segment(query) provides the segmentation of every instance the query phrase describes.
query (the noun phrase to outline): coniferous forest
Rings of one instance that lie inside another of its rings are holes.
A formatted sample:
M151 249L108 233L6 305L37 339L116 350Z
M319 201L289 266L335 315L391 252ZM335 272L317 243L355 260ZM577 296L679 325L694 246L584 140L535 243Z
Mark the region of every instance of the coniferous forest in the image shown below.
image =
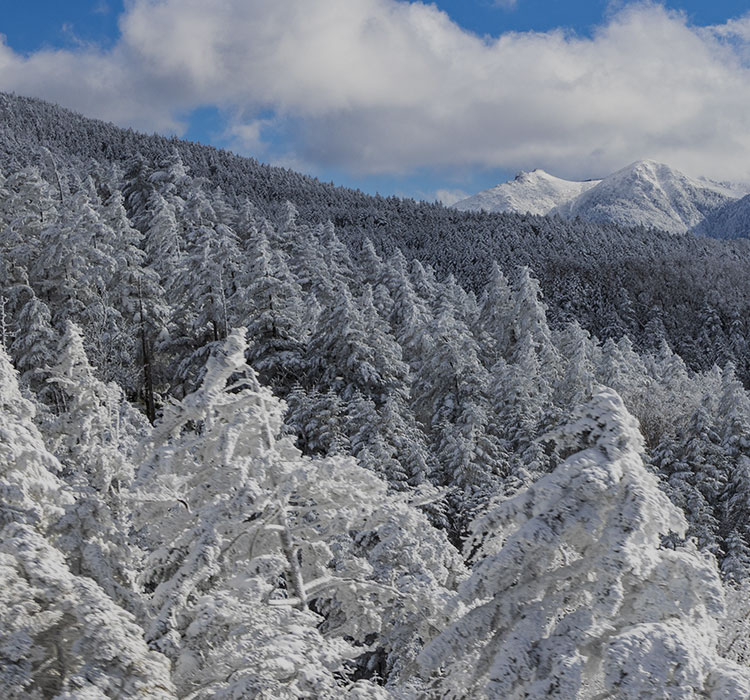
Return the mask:
M367 195L196 144L117 129L35 100L0 94L0 698L181 698L564 698L745 698L750 696L750 405L748 243L528 215L464 213L421 202Z

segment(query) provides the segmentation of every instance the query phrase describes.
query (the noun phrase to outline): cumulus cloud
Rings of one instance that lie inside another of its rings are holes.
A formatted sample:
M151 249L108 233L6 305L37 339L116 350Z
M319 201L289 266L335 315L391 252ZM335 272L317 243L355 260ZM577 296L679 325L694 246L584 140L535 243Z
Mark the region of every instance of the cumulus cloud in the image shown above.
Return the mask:
M93 115L143 129L180 132L184 125L177 116L201 105L217 105L229 116L227 135L255 153L274 150L263 138L277 120L295 127L285 129L284 156L321 167L336 167L362 174L405 174L424 167L448 172L455 168L545 169L568 178L602 175L640 157L661 160L698 176L750 179L750 17L739 18L717 27L692 27L685 16L652 4L629 5L615 13L589 38L565 32L510 33L489 40L464 30L433 5L392 0L131 0L120 19L121 37L111 50L43 51L24 57L0 43L0 89L42 96Z
M442 202L444 205L449 206L470 196L471 194L459 189L437 189L433 200Z

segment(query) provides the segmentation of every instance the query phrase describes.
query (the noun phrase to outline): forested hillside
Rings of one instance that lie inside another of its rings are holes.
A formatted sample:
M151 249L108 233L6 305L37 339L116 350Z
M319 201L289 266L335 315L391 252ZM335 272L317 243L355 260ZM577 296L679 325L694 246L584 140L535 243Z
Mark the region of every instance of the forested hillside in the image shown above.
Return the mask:
M490 275L488 260L496 260L506 272L526 264L541 283L553 325L573 319L601 339L629 336L638 349L654 350L664 338L692 369L708 369L731 359L745 384L750 380L745 340L750 330L750 283L744 263L750 253L749 240L719 241L641 228L627 228L533 216L454 211L438 205L391 197L373 197L213 148L158 136L147 136L88 119L42 101L0 94L0 152L6 170L36 164L47 179L54 183L55 160L76 162L83 170L118 163L128 181L144 183L176 153L191 177L205 180L205 190L220 189L229 207L237 209L249 198L260 215L275 222L283 220L285 201L294 202L298 220L307 226L332 222L340 239L354 251L369 237L381 256L400 250L408 260L417 259L434 267L440 275L453 274L462 285L478 294Z
M534 217L465 214L410 201L372 198L211 149L118 130L34 101L1 97L3 155L0 180L0 624L0 696L11 698L507 698L750 697L748 579L750 564L750 397L742 384L747 375L747 241L722 242Z

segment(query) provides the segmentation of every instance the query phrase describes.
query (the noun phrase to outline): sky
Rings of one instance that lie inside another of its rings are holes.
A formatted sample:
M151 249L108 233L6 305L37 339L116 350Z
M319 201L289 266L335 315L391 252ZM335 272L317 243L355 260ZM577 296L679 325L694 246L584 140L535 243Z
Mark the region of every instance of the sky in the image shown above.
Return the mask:
M368 192L450 202L537 167L569 180L600 177L643 157L665 162L690 175L750 182L750 13L745 1L628 2L624 0L447 0L431 3L396 0L5 0L0 0L0 90L44 98L88 115L149 132L172 134L231 150Z

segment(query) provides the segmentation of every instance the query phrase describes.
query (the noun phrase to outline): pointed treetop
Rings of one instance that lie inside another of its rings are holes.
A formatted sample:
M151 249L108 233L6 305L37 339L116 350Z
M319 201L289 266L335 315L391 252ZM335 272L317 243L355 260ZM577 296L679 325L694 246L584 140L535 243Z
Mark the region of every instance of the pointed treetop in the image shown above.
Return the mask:
M556 441L563 452L576 452L590 448L598 448L608 459L614 459L626 453L641 453L644 447L637 420L628 412L617 392L607 387L599 386L591 400L575 412L573 420L548 436Z
M55 366L55 378L49 380L59 384L82 383L90 378L93 373L93 369L89 362L84 346L81 327L69 319L66 323L64 334L60 341L58 354L59 358Z
M12 413L18 416L31 417L34 415L34 409L31 403L26 400L21 394L18 383L18 374L13 366L5 348L0 343L0 411Z

